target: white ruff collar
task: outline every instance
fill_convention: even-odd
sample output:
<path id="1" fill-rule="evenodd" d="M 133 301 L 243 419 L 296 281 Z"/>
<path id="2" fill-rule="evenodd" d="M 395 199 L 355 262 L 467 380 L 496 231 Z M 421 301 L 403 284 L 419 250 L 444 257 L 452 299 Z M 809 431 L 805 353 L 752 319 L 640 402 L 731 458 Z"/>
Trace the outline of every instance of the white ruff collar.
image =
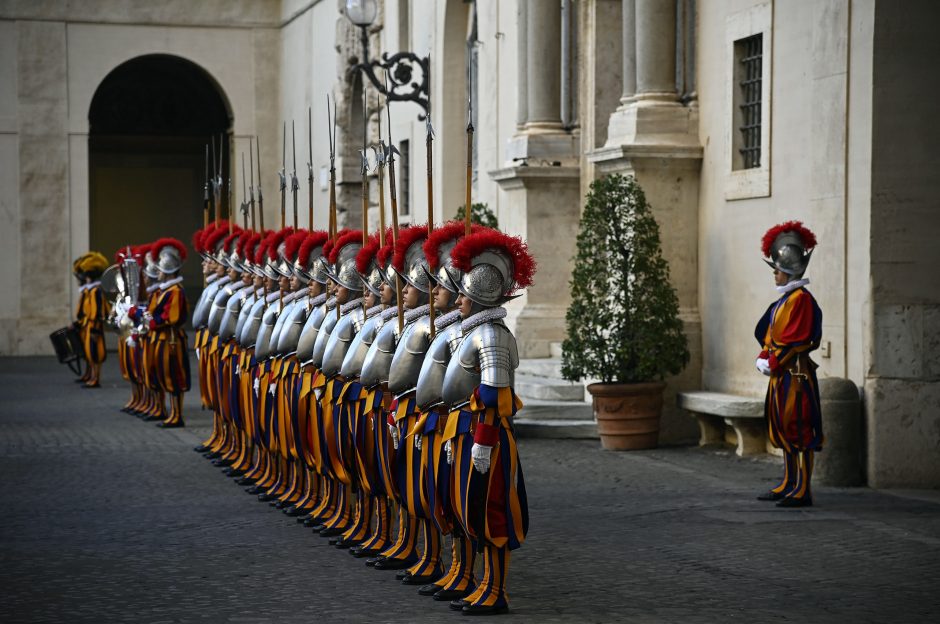
<path id="1" fill-rule="evenodd" d="M 265 299 L 266 303 L 270 303 L 276 300 L 280 297 L 280 293 L 279 291 L 275 291 L 270 293 L 269 293 Z"/>
<path id="2" fill-rule="evenodd" d="M 183 276 L 179 276 L 168 280 L 158 285 L 158 286 L 162 291 L 174 285 L 181 283 L 183 280 Z"/>
<path id="3" fill-rule="evenodd" d="M 146 291 L 148 294 L 152 293 L 160 288 L 161 284 L 157 283 L 155 283 L 148 286 L 147 285 Z"/>
<path id="4" fill-rule="evenodd" d="M 464 320 L 461 325 L 461 331 L 465 334 L 476 327 L 506 317 L 507 311 L 501 307 L 489 308 L 470 316 Z"/>
<path id="5" fill-rule="evenodd" d="M 350 301 L 346 303 L 341 306 L 341 314 L 347 314 L 351 310 L 355 309 L 362 306 L 363 298 L 361 297 L 354 300 Z"/>
<path id="6" fill-rule="evenodd" d="M 85 284 L 80 286 L 80 291 L 82 291 L 89 290 L 98 286 L 100 286 L 101 282 L 100 281 L 96 281 L 91 283 Z"/>
<path id="7" fill-rule="evenodd" d="M 460 310 L 457 309 L 440 316 L 435 319 L 435 330 L 441 330 L 453 324 L 459 320 L 461 315 Z"/>
<path id="8" fill-rule="evenodd" d="M 810 283 L 810 280 L 807 278 L 802 278 L 804 279 L 795 280 L 788 283 L 782 286 L 776 286 L 776 289 L 781 295 L 786 294 L 804 286 Z"/>
<path id="9" fill-rule="evenodd" d="M 218 274 L 217 274 L 213 272 L 206 277 L 206 281 L 207 285 L 212 283 L 219 279 Z"/>
<path id="10" fill-rule="evenodd" d="M 397 316 L 398 310 L 397 306 L 391 306 L 382 311 L 381 317 L 383 322 L 387 321 L 393 317 Z"/>
<path id="11" fill-rule="evenodd" d="M 382 311 L 384 307 L 381 303 L 377 305 L 370 308 L 365 311 L 365 318 L 368 319 Z"/>
<path id="12" fill-rule="evenodd" d="M 415 320 L 421 317 L 429 314 L 430 307 L 429 303 L 407 311 L 406 310 L 404 318 L 405 323 L 410 323 Z"/>

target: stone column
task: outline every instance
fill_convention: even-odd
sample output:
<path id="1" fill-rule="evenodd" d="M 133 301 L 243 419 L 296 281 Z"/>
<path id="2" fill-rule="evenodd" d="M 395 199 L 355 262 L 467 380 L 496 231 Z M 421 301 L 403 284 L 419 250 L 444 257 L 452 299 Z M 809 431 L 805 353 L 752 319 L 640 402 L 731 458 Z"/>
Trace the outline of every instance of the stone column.
<path id="1" fill-rule="evenodd" d="M 636 99 L 651 100 L 673 101 L 677 99 L 675 86 L 676 46 L 676 0 L 635 0 L 636 66 Z"/>
<path id="2" fill-rule="evenodd" d="M 517 79 L 517 115 L 516 122 L 518 130 L 522 130 L 528 118 L 527 100 L 528 68 L 527 59 L 528 55 L 527 42 L 527 2 L 519 2 L 517 6 L 517 14 L 518 18 L 517 31 L 518 38 L 517 47 L 518 62 Z"/>
<path id="3" fill-rule="evenodd" d="M 622 32 L 623 54 L 623 88 L 621 100 L 621 104 L 625 105 L 631 101 L 636 91 L 637 68 L 636 57 L 636 21 L 635 16 L 636 0 L 622 0 Z"/>
<path id="4" fill-rule="evenodd" d="M 561 10 L 559 2 L 544 2 L 544 0 L 528 0 L 527 4 L 526 27 L 527 65 L 525 69 L 528 78 L 527 93 L 527 121 L 525 126 L 527 130 L 546 131 L 552 132 L 562 130 L 560 111 L 560 82 L 561 62 L 560 53 L 561 19 Z"/>

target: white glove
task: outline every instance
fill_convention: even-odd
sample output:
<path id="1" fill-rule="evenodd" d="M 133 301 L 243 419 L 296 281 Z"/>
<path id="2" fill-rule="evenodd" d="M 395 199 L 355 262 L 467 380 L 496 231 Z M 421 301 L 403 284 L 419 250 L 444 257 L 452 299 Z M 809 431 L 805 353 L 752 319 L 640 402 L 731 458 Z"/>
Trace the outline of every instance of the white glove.
<path id="1" fill-rule="evenodd" d="M 394 449 L 399 449 L 399 433 L 397 427 L 394 425 L 390 424 L 387 425 L 389 429 L 389 433 L 392 439 Z"/>
<path id="2" fill-rule="evenodd" d="M 446 459 L 447 463 L 452 465 L 454 462 L 454 458 L 452 440 L 447 440 L 444 445 L 444 449 L 446 453 Z"/>
<path id="3" fill-rule="evenodd" d="M 416 434 L 415 437 L 414 442 L 414 446 L 416 450 L 420 450 L 422 447 L 422 437 L 424 437 L 420 434 Z"/>
<path id="4" fill-rule="evenodd" d="M 126 345 L 130 348 L 136 348 L 136 342 L 133 337 L 134 336 L 128 336 L 126 339 Z M 198 350 L 197 353 L 198 355 Z"/>
<path id="5" fill-rule="evenodd" d="M 473 464 L 476 470 L 481 473 L 484 474 L 489 471 L 491 458 L 492 447 L 474 443 L 471 450 L 471 455 Z"/>
<path id="6" fill-rule="evenodd" d="M 197 362 L 201 360 L 200 353 L 201 352 L 197 349 L 194 349 L 195 354 L 197 361 Z"/>
<path id="7" fill-rule="evenodd" d="M 277 384 L 278 383 L 274 382 L 269 385 L 269 389 L 268 391 L 271 396 L 273 396 L 276 394 L 276 390 Z"/>
<path id="8" fill-rule="evenodd" d="M 755 363 L 757 369 L 763 374 L 767 376 L 771 375 L 771 370 L 768 359 L 764 358 L 758 358 Z"/>
<path id="9" fill-rule="evenodd" d="M 253 384 L 254 393 L 256 398 L 258 398 L 259 394 L 260 380 L 259 378 L 255 378 Z"/>

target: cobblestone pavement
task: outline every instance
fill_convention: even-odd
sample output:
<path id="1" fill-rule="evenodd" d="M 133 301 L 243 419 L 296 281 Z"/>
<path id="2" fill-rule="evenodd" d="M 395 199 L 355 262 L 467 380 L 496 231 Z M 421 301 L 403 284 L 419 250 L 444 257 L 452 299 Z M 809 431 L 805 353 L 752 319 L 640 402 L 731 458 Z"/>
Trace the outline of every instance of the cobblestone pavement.
<path id="1" fill-rule="evenodd" d="M 462 617 L 398 584 L 391 573 L 372 570 L 265 504 L 260 504 L 190 449 L 209 429 L 210 417 L 195 406 L 193 393 L 187 403 L 189 429 L 164 431 L 117 411 L 129 393 L 118 377 L 112 355 L 105 370 L 105 389 L 79 389 L 65 368 L 46 358 L 0 359 L 0 472 L 3 476 L 0 523 L 0 622 L 440 622 Z M 604 452 L 592 441 L 523 440 L 519 445 L 527 479 L 531 516 L 529 540 L 512 558 L 510 622 L 934 622 L 940 602 L 940 496 L 935 492 L 886 493 L 862 489 L 818 488 L 816 508 L 784 511 L 754 500 L 754 494 L 770 485 L 780 469 L 772 459 L 742 460 L 729 453 L 683 448 L 621 454 Z"/>

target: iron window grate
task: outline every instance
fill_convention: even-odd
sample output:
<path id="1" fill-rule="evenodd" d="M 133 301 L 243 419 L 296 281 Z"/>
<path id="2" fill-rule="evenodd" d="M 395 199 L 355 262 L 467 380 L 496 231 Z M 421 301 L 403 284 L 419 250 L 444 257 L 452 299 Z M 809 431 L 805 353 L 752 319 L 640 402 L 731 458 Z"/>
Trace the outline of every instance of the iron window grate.
<path id="1" fill-rule="evenodd" d="M 739 150 L 745 169 L 760 167 L 761 161 L 762 57 L 762 34 L 757 34 L 737 42 L 741 47 L 742 53 L 739 59 L 742 79 L 738 83 L 740 94 L 740 108 L 742 124 L 739 128 L 742 141 Z"/>

